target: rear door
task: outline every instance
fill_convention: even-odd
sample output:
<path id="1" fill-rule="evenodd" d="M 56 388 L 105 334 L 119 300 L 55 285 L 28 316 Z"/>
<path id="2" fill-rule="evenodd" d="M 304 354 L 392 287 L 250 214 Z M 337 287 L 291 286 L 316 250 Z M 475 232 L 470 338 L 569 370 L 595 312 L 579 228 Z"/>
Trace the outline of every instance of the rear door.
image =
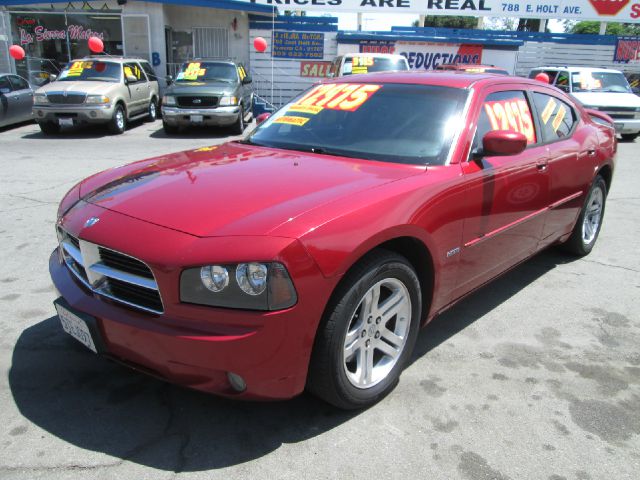
<path id="1" fill-rule="evenodd" d="M 13 102 L 14 102 L 13 98 L 12 87 L 9 81 L 8 76 L 0 76 L 0 126 L 6 125 L 10 123 L 11 113 L 14 107 Z"/>
<path id="2" fill-rule="evenodd" d="M 128 107 L 129 108 L 130 116 L 139 114 L 146 111 L 150 98 L 150 85 L 140 65 L 136 62 L 129 62 L 124 64 L 124 76 L 130 96 L 130 103 Z M 130 82 L 129 77 L 134 78 Z"/>
<path id="3" fill-rule="evenodd" d="M 573 105 L 552 90 L 532 91 L 533 101 L 543 143 L 549 148 L 549 211 L 546 217 L 542 238 L 543 245 L 552 243 L 565 233 L 570 231 L 580 211 L 587 190 L 593 175 L 593 166 L 597 152 L 597 135 L 594 128 L 580 121 L 579 115 Z"/>
<path id="4" fill-rule="evenodd" d="M 27 81 L 16 75 L 9 75 L 8 77 L 11 84 L 15 100 L 15 115 L 16 121 L 28 120 L 32 116 L 33 98 L 33 91 Z"/>
<path id="5" fill-rule="evenodd" d="M 547 148 L 543 145 L 533 118 L 531 100 L 521 85 L 501 85 L 487 88 L 482 94 L 477 110 L 472 116 L 477 126 L 471 156 L 462 166 L 466 195 L 466 208 L 457 294 L 462 294 L 484 283 L 503 271 L 536 252 L 542 233 L 548 199 L 549 177 L 547 171 Z M 473 150 L 480 153 L 484 134 L 492 130 L 516 130 L 528 137 L 528 146 L 521 154 L 505 156 L 486 156 L 479 154 L 473 155 Z"/>

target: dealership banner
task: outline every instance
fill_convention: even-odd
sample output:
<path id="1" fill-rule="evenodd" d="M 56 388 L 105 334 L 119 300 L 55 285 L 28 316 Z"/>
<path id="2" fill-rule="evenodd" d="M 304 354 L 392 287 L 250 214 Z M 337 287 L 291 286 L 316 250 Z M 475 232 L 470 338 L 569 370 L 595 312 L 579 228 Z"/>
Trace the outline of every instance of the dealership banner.
<path id="1" fill-rule="evenodd" d="M 333 12 L 398 13 L 419 13 L 429 15 L 443 15 L 542 18 L 592 20 L 632 23 L 640 23 L 640 0 L 460 0 L 248 0 L 252 3 L 277 7 L 281 10 L 304 10 Z"/>
<path id="2" fill-rule="evenodd" d="M 614 53 L 614 61 L 624 63 L 633 63 L 640 62 L 640 37 L 619 37 L 616 43 L 616 47 Z"/>
<path id="3" fill-rule="evenodd" d="M 482 63 L 483 45 L 478 45 L 413 41 L 389 41 L 368 40 L 359 42 L 359 51 L 363 53 L 392 53 L 404 55 L 407 59 L 411 70 L 432 70 L 443 64 L 454 63 L 477 64 Z"/>

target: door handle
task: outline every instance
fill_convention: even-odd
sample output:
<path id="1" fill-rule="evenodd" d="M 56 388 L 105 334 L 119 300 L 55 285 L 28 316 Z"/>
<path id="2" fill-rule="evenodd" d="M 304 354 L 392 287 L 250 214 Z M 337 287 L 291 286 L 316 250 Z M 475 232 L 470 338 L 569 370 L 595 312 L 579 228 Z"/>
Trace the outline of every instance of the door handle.
<path id="1" fill-rule="evenodd" d="M 544 160 L 545 161 L 540 161 L 536 163 L 536 168 L 537 168 L 539 172 L 544 172 L 547 170 L 548 166 L 548 161 Z"/>
<path id="2" fill-rule="evenodd" d="M 591 149 L 587 150 L 587 155 L 591 157 L 595 156 L 596 154 L 596 150 L 594 149 Z"/>

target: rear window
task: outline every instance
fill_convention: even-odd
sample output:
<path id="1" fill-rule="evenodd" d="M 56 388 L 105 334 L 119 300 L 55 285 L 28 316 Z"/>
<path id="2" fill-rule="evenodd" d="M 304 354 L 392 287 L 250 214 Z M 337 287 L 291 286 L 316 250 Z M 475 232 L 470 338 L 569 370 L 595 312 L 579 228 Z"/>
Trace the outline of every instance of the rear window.
<path id="1" fill-rule="evenodd" d="M 122 68 L 119 63 L 104 61 L 75 61 L 65 67 L 58 78 L 58 81 L 96 81 L 119 82 L 122 74 Z"/>
<path id="2" fill-rule="evenodd" d="M 463 123 L 461 113 L 467 94 L 465 90 L 447 87 L 403 84 L 329 83 L 314 87 L 282 108 L 256 129 L 249 138 L 249 142 L 271 147 L 407 164 L 441 164 L 445 162 L 454 134 Z"/>
<path id="3" fill-rule="evenodd" d="M 407 61 L 403 58 L 374 57 L 370 56 L 355 56 L 346 58 L 342 68 L 342 75 L 360 74 L 387 71 L 401 71 L 408 70 Z"/>
<path id="4" fill-rule="evenodd" d="M 210 81 L 233 82 L 238 81 L 238 73 L 234 64 L 215 62 L 191 62 L 183 64 L 176 78 L 176 82 L 193 82 Z"/>
<path id="5" fill-rule="evenodd" d="M 556 97 L 536 92 L 533 95 L 534 101 L 540 122 L 543 137 L 546 142 L 564 138 L 570 135 L 577 120 L 576 114 L 571 106 Z"/>

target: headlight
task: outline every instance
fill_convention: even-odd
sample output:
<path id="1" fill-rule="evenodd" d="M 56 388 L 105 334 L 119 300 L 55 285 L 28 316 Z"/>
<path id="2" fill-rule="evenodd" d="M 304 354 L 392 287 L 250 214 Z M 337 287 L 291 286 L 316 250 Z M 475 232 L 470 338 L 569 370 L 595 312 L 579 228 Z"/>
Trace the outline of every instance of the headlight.
<path id="1" fill-rule="evenodd" d="M 287 271 L 283 264 L 277 263 L 248 262 L 239 264 L 227 265 L 211 265 L 187 269 L 182 272 L 180 284 L 180 298 L 182 302 L 222 307 L 252 310 L 278 310 L 292 307 L 297 301 L 297 294 Z"/>
<path id="2" fill-rule="evenodd" d="M 220 97 L 219 105 L 222 106 L 234 106 L 238 104 L 238 98 L 234 96 L 224 96 Z"/>
<path id="3" fill-rule="evenodd" d="M 89 104 L 106 104 L 110 103 L 110 99 L 108 96 L 100 95 L 88 95 L 86 99 L 86 103 Z"/>
<path id="4" fill-rule="evenodd" d="M 167 95 L 165 95 L 162 100 L 162 104 L 168 106 L 175 106 L 176 104 L 176 100 L 175 96 Z"/>
<path id="5" fill-rule="evenodd" d="M 34 103 L 37 104 L 45 104 L 49 103 L 49 101 L 47 95 L 42 93 L 36 93 L 34 96 Z"/>

